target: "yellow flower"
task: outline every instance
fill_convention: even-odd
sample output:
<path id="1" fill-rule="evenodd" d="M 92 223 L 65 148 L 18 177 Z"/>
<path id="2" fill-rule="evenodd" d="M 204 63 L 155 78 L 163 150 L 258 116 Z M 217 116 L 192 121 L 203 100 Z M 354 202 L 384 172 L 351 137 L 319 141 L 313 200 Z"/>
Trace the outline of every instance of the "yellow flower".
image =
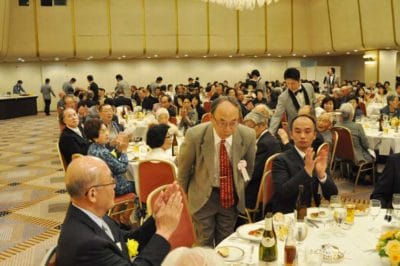
<path id="1" fill-rule="evenodd" d="M 138 250 L 139 244 L 136 240 L 130 239 L 128 239 L 126 243 L 128 251 L 129 257 L 134 257 L 138 255 Z"/>
<path id="2" fill-rule="evenodd" d="M 390 257 L 391 254 L 399 254 L 400 256 L 400 242 L 396 240 L 391 240 L 387 242 L 385 249 L 386 255 L 387 253 Z"/>
<path id="3" fill-rule="evenodd" d="M 400 231 L 399 229 L 395 235 L 395 238 L 400 241 Z"/>
<path id="4" fill-rule="evenodd" d="M 400 261 L 400 253 L 395 253 L 390 255 L 389 254 L 389 258 L 391 265 L 397 265 L 395 266 L 399 265 Z"/>
<path id="5" fill-rule="evenodd" d="M 398 231 L 392 230 L 388 231 L 386 233 L 382 234 L 379 240 L 382 241 L 387 240 L 393 238 L 395 234 Z"/>

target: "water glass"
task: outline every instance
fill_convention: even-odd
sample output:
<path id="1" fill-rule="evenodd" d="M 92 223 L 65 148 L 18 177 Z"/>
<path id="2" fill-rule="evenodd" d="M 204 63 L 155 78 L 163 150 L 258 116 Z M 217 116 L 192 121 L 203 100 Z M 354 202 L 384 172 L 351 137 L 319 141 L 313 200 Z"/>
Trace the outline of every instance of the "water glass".
<path id="1" fill-rule="evenodd" d="M 370 199 L 370 213 L 373 218 L 374 221 L 379 214 L 381 209 L 381 203 L 380 201 L 376 199 L 372 199 L 371 201 Z"/>
<path id="2" fill-rule="evenodd" d="M 397 219 L 400 219 L 400 193 L 395 193 L 394 195 L 393 193 L 392 201 L 392 205 L 394 210 L 394 214 Z"/>
<path id="3" fill-rule="evenodd" d="M 306 256 L 305 261 L 306 259 L 306 265 L 309 266 L 321 266 L 322 264 L 322 253 L 320 249 L 307 249 L 306 252 Z"/>

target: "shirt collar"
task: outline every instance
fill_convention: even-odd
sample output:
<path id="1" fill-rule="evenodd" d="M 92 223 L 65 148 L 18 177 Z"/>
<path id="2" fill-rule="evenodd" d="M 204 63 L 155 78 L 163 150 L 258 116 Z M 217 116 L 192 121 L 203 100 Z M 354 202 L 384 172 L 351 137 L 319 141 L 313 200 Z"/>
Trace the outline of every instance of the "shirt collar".
<path id="1" fill-rule="evenodd" d="M 67 128 L 68 128 L 73 131 L 77 134 L 82 137 L 82 133 L 79 128 L 80 127 L 72 128 L 67 126 Z"/>
<path id="2" fill-rule="evenodd" d="M 256 141 L 257 143 L 261 137 L 268 132 L 268 128 L 264 130 L 259 136 Z"/>
<path id="3" fill-rule="evenodd" d="M 221 141 L 221 139 L 216 132 L 216 131 L 213 127 L 214 143 L 215 145 L 219 144 Z M 233 136 L 232 135 L 225 139 L 225 141 L 229 144 L 229 146 L 233 146 L 232 145 Z"/>
<path id="4" fill-rule="evenodd" d="M 103 228 L 103 224 L 104 225 L 108 226 L 105 222 L 101 217 L 99 217 L 93 213 L 88 210 L 85 209 L 80 207 L 73 203 L 72 204 L 73 206 L 77 208 L 83 212 L 94 222 L 101 228 Z"/>
<path id="5" fill-rule="evenodd" d="M 300 150 L 295 146 L 297 145 L 294 145 L 295 148 L 298 153 L 303 160 L 304 160 L 305 156 L 305 153 Z"/>

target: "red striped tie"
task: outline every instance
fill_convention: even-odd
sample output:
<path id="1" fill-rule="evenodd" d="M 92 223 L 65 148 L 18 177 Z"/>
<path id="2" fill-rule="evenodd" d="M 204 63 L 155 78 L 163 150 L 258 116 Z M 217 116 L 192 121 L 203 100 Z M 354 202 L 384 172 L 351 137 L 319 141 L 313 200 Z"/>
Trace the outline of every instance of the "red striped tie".
<path id="1" fill-rule="evenodd" d="M 233 182 L 233 178 L 232 169 L 227 152 L 225 145 L 225 140 L 221 140 L 220 145 L 220 169 L 219 167 L 220 173 L 220 200 L 222 207 L 227 208 L 231 207 L 234 203 Z"/>

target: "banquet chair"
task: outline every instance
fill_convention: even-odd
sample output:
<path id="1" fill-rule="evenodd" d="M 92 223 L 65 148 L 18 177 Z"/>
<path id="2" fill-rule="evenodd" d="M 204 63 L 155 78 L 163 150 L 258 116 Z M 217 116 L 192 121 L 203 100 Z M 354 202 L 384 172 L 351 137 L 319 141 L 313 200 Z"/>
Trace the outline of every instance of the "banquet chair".
<path id="1" fill-rule="evenodd" d="M 203 102 L 203 107 L 207 113 L 211 111 L 211 108 L 212 102 L 208 101 L 204 101 L 206 102 Z"/>
<path id="2" fill-rule="evenodd" d="M 339 159 L 341 164 L 346 163 L 347 170 L 350 174 L 353 165 L 358 168 L 353 188 L 354 193 L 361 173 L 372 170 L 372 178 L 373 184 L 375 181 L 375 162 L 366 162 L 362 161 L 357 163 L 355 161 L 355 154 L 351 131 L 344 127 L 337 126 L 332 128 L 333 131 L 337 132 L 338 136 L 335 151 L 335 155 L 334 153 L 335 158 L 334 169 L 336 164 Z M 342 167 L 340 167 L 342 175 L 343 174 Z"/>
<path id="3" fill-rule="evenodd" d="M 133 193 L 128 193 L 126 194 L 114 197 L 114 205 L 108 212 L 108 216 L 114 220 L 121 223 L 122 222 L 121 217 L 123 214 L 130 215 L 136 208 L 135 203 L 136 195 Z"/>
<path id="4" fill-rule="evenodd" d="M 329 165 L 331 173 L 334 173 L 335 168 L 334 170 L 333 166 L 335 161 L 335 153 L 337 145 L 338 135 L 337 131 L 331 130 L 332 134 L 332 140 L 331 155 L 331 159 L 329 163 Z"/>
<path id="5" fill-rule="evenodd" d="M 206 113 L 202 116 L 201 121 L 201 123 L 208 122 L 211 120 L 211 113 Z"/>
<path id="6" fill-rule="evenodd" d="M 329 143 L 325 142 L 321 144 L 318 148 L 316 154 L 317 157 L 323 149 L 328 148 L 329 151 L 329 145 L 330 147 Z"/>
<path id="7" fill-rule="evenodd" d="M 42 259 L 39 265 L 40 266 L 56 266 L 56 250 L 57 246 L 53 246 L 48 250 Z"/>
<path id="8" fill-rule="evenodd" d="M 64 172 L 66 171 L 67 167 L 68 166 L 66 161 L 63 155 L 60 150 L 58 141 L 56 144 L 58 156 L 59 156 L 59 159 L 64 170 Z"/>
<path id="9" fill-rule="evenodd" d="M 169 241 L 171 245 L 171 250 L 180 247 L 192 247 L 196 241 L 195 232 L 193 226 L 191 215 L 189 211 L 188 206 L 187 198 L 186 194 L 180 186 L 179 187 L 182 194 L 182 201 L 183 205 L 181 217 L 178 225 L 175 231 L 171 235 Z M 147 198 L 148 215 L 152 215 L 154 209 L 154 205 L 158 195 L 168 186 L 166 185 L 162 185 L 151 192 Z"/>
<path id="10" fill-rule="evenodd" d="M 171 116 L 170 118 L 169 116 L 169 122 L 175 125 L 177 125 L 177 118 L 175 116 Z"/>
<path id="11" fill-rule="evenodd" d="M 264 171 L 262 172 L 266 173 L 267 171 L 271 171 L 272 169 L 272 164 L 273 160 L 281 153 L 276 153 L 272 155 L 267 159 L 267 160 L 264 166 Z"/>
<path id="12" fill-rule="evenodd" d="M 139 204 L 141 209 L 142 217 L 140 218 L 144 218 L 146 211 L 146 204 L 148 196 L 153 190 L 160 186 L 171 183 L 176 180 L 176 175 L 175 168 L 173 164 L 169 162 L 160 160 L 144 160 L 139 162 L 138 169 L 138 173 L 137 186 L 138 190 Z"/>
<path id="13" fill-rule="evenodd" d="M 364 102 L 360 101 L 359 104 L 358 104 L 364 116 L 368 115 L 367 114 L 366 110 L 366 106 Z"/>

